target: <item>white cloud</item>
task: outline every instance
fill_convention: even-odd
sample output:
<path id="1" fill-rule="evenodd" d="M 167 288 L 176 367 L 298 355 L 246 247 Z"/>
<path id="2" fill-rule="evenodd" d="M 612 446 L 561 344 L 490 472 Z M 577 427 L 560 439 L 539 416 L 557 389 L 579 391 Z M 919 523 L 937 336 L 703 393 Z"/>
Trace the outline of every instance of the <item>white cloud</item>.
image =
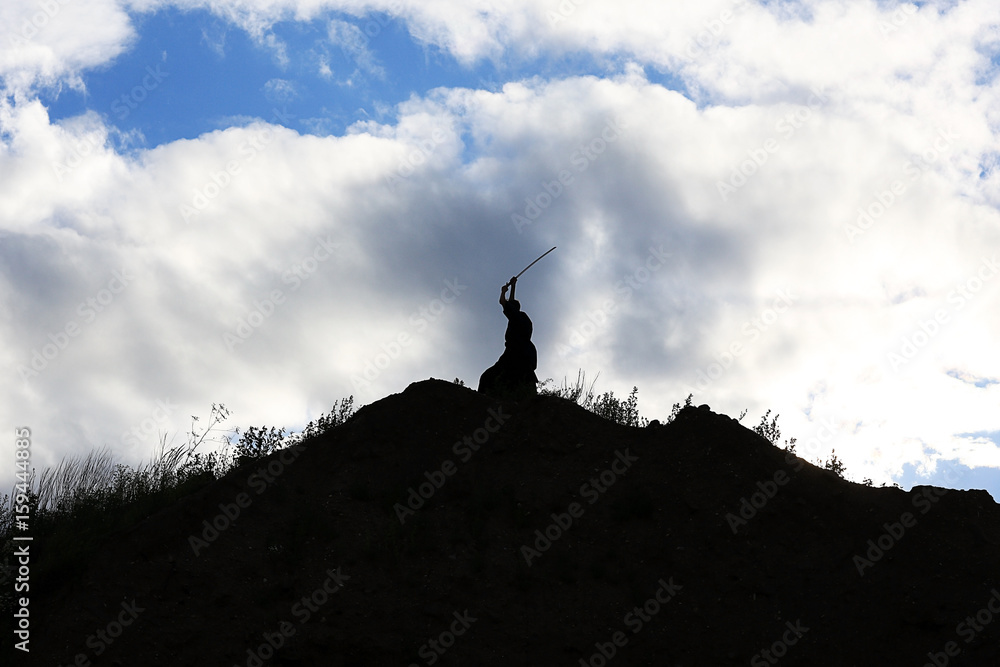
<path id="1" fill-rule="evenodd" d="M 346 21 L 337 19 L 330 21 L 328 32 L 330 41 L 341 48 L 356 64 L 359 69 L 365 73 L 380 78 L 385 78 L 385 71 L 368 47 L 370 39 L 360 27 Z"/>
<path id="2" fill-rule="evenodd" d="M 57 85 L 64 82 L 76 87 L 82 87 L 81 74 L 84 70 L 107 63 L 127 49 L 135 34 L 127 15 L 115 0 L 91 0 L 85 3 L 68 0 L 51 0 L 47 2 L 32 0 L 5 0 L 0 6 L 0 26 L 4 26 L 0 39 L 0 77 L 7 92 L 26 91 L 38 85 Z"/>
<path id="3" fill-rule="evenodd" d="M 329 59 L 324 56 L 319 58 L 319 63 L 318 72 L 321 77 L 328 80 L 332 78 L 333 72 L 329 64 Z"/>
<path id="4" fill-rule="evenodd" d="M 201 27 L 202 42 L 207 46 L 220 58 L 224 58 L 226 45 L 227 31 L 226 26 L 215 24 L 213 25 L 205 25 Z"/>
<path id="5" fill-rule="evenodd" d="M 298 95 L 294 82 L 284 79 L 271 79 L 265 83 L 263 89 L 265 96 L 270 102 L 278 104 L 285 104 L 295 99 Z"/>

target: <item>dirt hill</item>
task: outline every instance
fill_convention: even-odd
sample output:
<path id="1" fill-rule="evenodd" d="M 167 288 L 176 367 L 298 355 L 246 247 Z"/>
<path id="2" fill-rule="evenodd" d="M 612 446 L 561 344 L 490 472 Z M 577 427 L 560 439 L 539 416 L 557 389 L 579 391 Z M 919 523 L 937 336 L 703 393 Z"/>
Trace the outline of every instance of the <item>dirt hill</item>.
<path id="1" fill-rule="evenodd" d="M 998 665 L 1000 656 L 1000 509 L 986 492 L 919 487 L 911 491 L 860 486 L 787 454 L 736 422 L 705 407 L 684 409 L 673 423 L 642 428 L 616 426 L 564 399 L 543 396 L 505 405 L 452 383 L 429 379 L 359 410 L 346 424 L 315 440 L 243 468 L 109 540 L 91 559 L 32 597 L 31 655 L 25 664 L 153 666 L 522 665 L 811 665 Z"/>

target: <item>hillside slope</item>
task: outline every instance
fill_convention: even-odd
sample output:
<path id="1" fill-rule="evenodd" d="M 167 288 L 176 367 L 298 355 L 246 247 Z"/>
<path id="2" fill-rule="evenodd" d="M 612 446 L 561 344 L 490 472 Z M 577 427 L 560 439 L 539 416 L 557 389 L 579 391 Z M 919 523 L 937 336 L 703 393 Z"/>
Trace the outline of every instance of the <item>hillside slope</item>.
<path id="1" fill-rule="evenodd" d="M 47 665 L 481 665 L 851 665 L 1000 665 L 1000 587 L 1000 509 L 985 492 L 863 487 L 793 458 L 728 417 L 688 407 L 669 425 L 639 429 L 614 425 L 561 398 L 544 397 L 503 405 L 464 387 L 429 379 L 359 410 L 346 424 L 294 451 L 286 450 L 239 470 L 110 540 L 103 550 L 35 599 L 30 664 Z"/>

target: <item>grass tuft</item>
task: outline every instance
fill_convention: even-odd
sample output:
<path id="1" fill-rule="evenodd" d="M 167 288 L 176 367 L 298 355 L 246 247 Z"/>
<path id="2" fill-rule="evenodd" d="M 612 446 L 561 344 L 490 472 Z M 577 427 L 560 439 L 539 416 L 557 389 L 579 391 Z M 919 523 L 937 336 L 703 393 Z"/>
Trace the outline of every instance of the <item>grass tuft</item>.
<path id="1" fill-rule="evenodd" d="M 192 426 L 183 445 L 168 447 L 165 435 L 149 461 L 133 467 L 117 462 L 107 448 L 94 449 L 85 456 L 64 457 L 55 468 L 47 469 L 39 476 L 32 470 L 27 479 L 0 500 L 0 551 L 3 567 L 0 571 L 0 613 L 13 612 L 13 569 L 8 566 L 14 547 L 13 537 L 18 533 L 18 516 L 28 515 L 27 527 L 40 558 L 33 566 L 33 583 L 53 582 L 82 567 L 87 558 L 109 533 L 129 527 L 191 493 L 223 477 L 231 471 L 289 445 L 315 438 L 346 422 L 355 413 L 352 396 L 335 402 L 330 412 L 309 423 L 301 433 L 286 434 L 285 429 L 249 427 L 238 440 L 239 429 L 233 429 L 229 435 L 220 435 L 220 425 L 232 414 L 221 404 L 213 404 L 204 430 L 197 428 L 198 417 L 192 417 Z M 223 448 L 208 454 L 197 451 L 207 441 L 217 441 Z"/>

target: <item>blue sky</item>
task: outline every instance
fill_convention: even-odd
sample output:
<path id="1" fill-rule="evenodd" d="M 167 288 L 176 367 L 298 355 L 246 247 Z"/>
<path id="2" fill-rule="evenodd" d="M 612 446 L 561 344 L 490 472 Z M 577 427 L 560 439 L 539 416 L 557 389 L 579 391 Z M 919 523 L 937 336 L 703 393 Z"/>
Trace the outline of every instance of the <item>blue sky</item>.
<path id="1" fill-rule="evenodd" d="M 471 386 L 502 351 L 503 319 L 495 300 L 501 284 L 545 249 L 560 246 L 519 285 L 519 297 L 534 323 L 540 378 L 575 378 L 579 369 L 619 396 L 638 385 L 641 413 L 662 419 L 685 395 L 753 426 L 769 408 L 809 460 L 824 461 L 835 450 L 853 479 L 885 484 L 949 483 L 1000 493 L 1000 324 L 996 249 L 1000 247 L 996 40 L 1000 9 L 986 0 L 917 3 L 833 1 L 584 2 L 364 0 L 67 0 L 46 14 L 34 0 L 9 0 L 0 11 L 0 188 L 0 355 L 12 381 L 3 385 L 2 422 L 34 429 L 39 468 L 104 445 L 131 464 L 150 457 L 162 435 L 176 440 L 215 402 L 234 410 L 230 425 L 271 424 L 299 427 L 347 395 L 369 403 L 427 377 L 461 378 Z"/>
<path id="2" fill-rule="evenodd" d="M 129 135 L 145 149 L 179 139 L 193 139 L 206 132 L 258 117 L 306 134 L 343 135 L 354 122 L 365 120 L 394 121 L 396 105 L 438 87 L 498 90 L 507 81 L 533 77 L 604 76 L 621 71 L 623 62 L 613 56 L 597 58 L 585 52 L 542 56 L 527 62 L 482 60 L 465 67 L 435 45 L 415 43 L 404 22 L 382 11 L 361 19 L 335 12 L 307 22 L 279 22 L 269 30 L 281 46 L 263 46 L 247 33 L 204 10 L 183 11 L 171 7 L 135 17 L 136 40 L 124 55 L 86 75 L 86 89 L 48 88 L 39 91 L 54 123 L 93 110 L 123 133 L 141 133 L 142 139 Z M 331 43 L 331 21 L 341 22 L 356 29 L 352 40 L 344 44 Z M 646 74 L 652 80 L 673 88 L 684 86 L 678 79 L 651 67 Z"/>
<path id="3" fill-rule="evenodd" d="M 391 109 L 414 93 L 437 87 L 476 84 L 485 67 L 474 73 L 460 68 L 446 55 L 418 47 L 407 35 L 405 26 L 383 14 L 374 20 L 380 31 L 366 43 L 377 62 L 390 61 L 395 67 L 383 77 L 359 70 L 357 63 L 345 49 L 329 43 L 327 18 L 304 23 L 276 24 L 271 32 L 286 45 L 283 55 L 260 45 L 246 33 L 203 10 L 187 11 L 168 9 L 139 17 L 136 26 L 140 36 L 132 50 L 103 69 L 87 76 L 87 91 L 47 91 L 53 121 L 73 116 L 89 109 L 105 114 L 114 125 L 124 131 L 140 130 L 150 147 L 220 129 L 240 117 L 274 120 L 300 131 L 316 134 L 342 134 L 353 122 L 376 116 L 376 106 Z M 120 98 L 141 97 L 130 92 L 148 75 L 148 66 L 168 74 L 143 101 L 132 99 L 136 109 Z M 289 121 L 273 116 L 275 107 L 288 112 Z M 320 73 L 324 62 L 331 72 L 326 77 Z M 130 113 L 123 119 L 117 110 L 128 108 Z"/>

